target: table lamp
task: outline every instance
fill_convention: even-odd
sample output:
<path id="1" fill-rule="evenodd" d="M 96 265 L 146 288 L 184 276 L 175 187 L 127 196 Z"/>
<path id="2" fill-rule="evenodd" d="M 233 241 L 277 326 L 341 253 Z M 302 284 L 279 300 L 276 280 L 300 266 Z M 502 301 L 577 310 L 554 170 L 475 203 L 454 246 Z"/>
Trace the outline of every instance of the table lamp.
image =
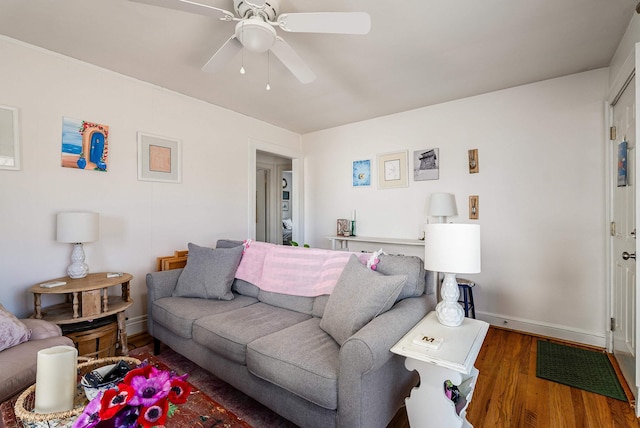
<path id="1" fill-rule="evenodd" d="M 57 214 L 57 230 L 56 241 L 63 243 L 73 243 L 74 246 L 71 257 L 72 262 L 67 269 L 67 273 L 70 278 L 75 279 L 86 277 L 89 271 L 88 265 L 84 263 L 85 259 L 82 243 L 97 241 L 99 237 L 99 214 L 91 212 L 62 212 Z"/>
<path id="2" fill-rule="evenodd" d="M 450 193 L 433 193 L 430 197 L 428 211 L 428 216 L 439 217 L 441 223 L 446 223 L 448 217 L 453 216 L 457 216 L 457 209 L 454 195 Z"/>
<path id="3" fill-rule="evenodd" d="M 473 274 L 481 272 L 480 231 L 480 226 L 476 224 L 426 224 L 425 229 L 425 254 L 424 265 L 426 270 L 445 273 L 441 289 L 442 300 L 436 307 L 437 318 L 441 324 L 454 327 L 460 325 L 464 318 L 464 310 L 458 302 L 459 292 L 456 276 L 457 273 Z"/>

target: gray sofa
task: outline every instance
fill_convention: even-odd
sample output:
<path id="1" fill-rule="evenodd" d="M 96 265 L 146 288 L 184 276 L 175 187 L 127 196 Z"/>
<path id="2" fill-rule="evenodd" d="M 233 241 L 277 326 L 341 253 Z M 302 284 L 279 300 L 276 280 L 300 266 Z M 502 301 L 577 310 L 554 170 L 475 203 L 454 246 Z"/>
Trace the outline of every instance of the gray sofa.
<path id="1" fill-rule="evenodd" d="M 196 297 L 182 297 L 175 291 L 178 283 L 195 276 L 185 273 L 195 261 L 195 248 L 190 243 L 188 265 L 183 269 L 149 273 L 146 278 L 148 290 L 148 328 L 157 345 L 163 343 L 289 420 L 302 427 L 330 427 L 369 428 L 386 427 L 418 381 L 417 373 L 405 370 L 404 359 L 390 352 L 390 348 L 435 306 L 435 296 L 425 284 L 425 273 L 421 258 L 405 256 L 381 256 L 376 271 L 363 272 L 353 255 L 345 267 L 331 296 L 304 297 L 266 291 L 248 282 L 231 277 L 232 284 L 230 300 Z M 370 288 L 377 287 L 377 282 L 397 278 L 399 273 L 405 275 L 399 290 L 372 319 L 353 320 L 351 313 L 346 313 L 344 308 L 366 306 Z M 218 241 L 216 252 L 239 245 L 238 241 Z M 357 295 L 348 295 L 357 289 Z"/>

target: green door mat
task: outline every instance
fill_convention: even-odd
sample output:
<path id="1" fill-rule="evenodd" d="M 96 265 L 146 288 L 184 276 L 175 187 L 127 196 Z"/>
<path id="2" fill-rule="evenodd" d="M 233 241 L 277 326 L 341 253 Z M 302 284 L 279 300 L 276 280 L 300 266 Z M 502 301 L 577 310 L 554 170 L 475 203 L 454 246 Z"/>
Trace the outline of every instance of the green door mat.
<path id="1" fill-rule="evenodd" d="M 618 379 L 615 371 L 608 357 L 605 353 L 568 346 L 541 340 L 538 339 L 536 376 L 545 379 L 606 396 L 623 401 L 627 401 L 624 391 Z"/>

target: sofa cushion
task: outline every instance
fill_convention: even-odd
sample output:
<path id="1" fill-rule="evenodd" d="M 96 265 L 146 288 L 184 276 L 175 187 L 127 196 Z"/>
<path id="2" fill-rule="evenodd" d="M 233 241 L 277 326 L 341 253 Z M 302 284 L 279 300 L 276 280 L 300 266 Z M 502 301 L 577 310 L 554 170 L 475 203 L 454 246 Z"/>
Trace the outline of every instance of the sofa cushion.
<path id="1" fill-rule="evenodd" d="M 21 320 L 27 328 L 31 330 L 30 340 L 38 340 L 47 338 L 51 337 L 62 336 L 62 331 L 60 326 L 51 322 L 41 319 L 26 318 Z"/>
<path id="2" fill-rule="evenodd" d="M 241 279 L 236 278 L 233 282 L 232 287 L 232 291 L 240 294 L 257 298 L 259 294 L 260 290 L 257 286 L 246 281 Z"/>
<path id="3" fill-rule="evenodd" d="M 298 296 L 260 290 L 258 297 L 259 300 L 270 305 L 307 314 L 312 314 L 315 297 Z"/>
<path id="4" fill-rule="evenodd" d="M 31 332 L 20 320 L 0 304 L 0 351 L 12 347 L 29 340 Z"/>
<path id="5" fill-rule="evenodd" d="M 324 408 L 332 410 L 337 409 L 337 384 L 339 369 L 339 345 L 325 332 L 319 328 L 320 318 L 311 318 L 288 328 L 252 341 L 247 346 L 247 367 L 250 372 L 257 376 L 281 387 Z"/>
<path id="6" fill-rule="evenodd" d="M 408 297 L 415 297 L 419 296 L 425 292 L 426 274 L 423 261 L 420 257 L 412 256 L 388 255 L 384 254 L 379 257 L 379 262 L 377 265 L 377 272 L 387 275 L 407 274 L 407 280 L 400 293 L 397 300 L 401 300 Z"/>
<path id="7" fill-rule="evenodd" d="M 173 295 L 177 297 L 196 297 L 209 299 L 233 300 L 231 288 L 242 254 L 243 247 L 225 248 L 208 248 L 189 243 L 188 245 L 189 253 L 186 265 L 179 277 Z"/>
<path id="8" fill-rule="evenodd" d="M 260 302 L 249 306 L 220 314 L 200 318 L 193 324 L 193 341 L 210 349 L 217 354 L 240 364 L 246 364 L 246 345 L 254 340 L 298 323 L 310 318 L 309 315 L 272 306 Z"/>
<path id="9" fill-rule="evenodd" d="M 391 308 L 405 283 L 407 279 L 407 275 L 396 275 L 386 276 L 370 269 L 363 265 L 356 256 L 352 255 L 339 278 L 334 290 L 329 297 L 319 326 L 330 335 L 341 345 L 356 332 L 375 317 Z"/>
<path id="10" fill-rule="evenodd" d="M 167 297 L 159 299 L 153 302 L 152 311 L 152 320 L 163 326 L 179 336 L 188 339 L 192 338 L 192 330 L 193 324 L 197 319 L 214 314 L 230 311 L 236 309 L 257 303 L 257 299 L 250 297 L 237 295 L 234 299 L 230 301 L 201 299 L 197 298 Z"/>

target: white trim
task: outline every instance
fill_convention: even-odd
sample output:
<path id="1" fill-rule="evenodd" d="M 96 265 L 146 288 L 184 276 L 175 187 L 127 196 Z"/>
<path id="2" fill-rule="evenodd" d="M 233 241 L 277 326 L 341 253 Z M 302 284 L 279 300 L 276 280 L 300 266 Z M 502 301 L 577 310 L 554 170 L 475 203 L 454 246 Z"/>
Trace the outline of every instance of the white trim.
<path id="1" fill-rule="evenodd" d="M 604 332 L 596 332 L 583 330 L 565 326 L 519 318 L 500 316 L 502 315 L 482 312 L 477 312 L 476 317 L 495 326 L 533 334 L 543 336 L 604 348 L 606 340 Z"/>
<path id="2" fill-rule="evenodd" d="M 147 331 L 147 314 L 140 316 L 129 318 L 126 323 L 127 337 L 135 334 L 139 334 Z"/>

